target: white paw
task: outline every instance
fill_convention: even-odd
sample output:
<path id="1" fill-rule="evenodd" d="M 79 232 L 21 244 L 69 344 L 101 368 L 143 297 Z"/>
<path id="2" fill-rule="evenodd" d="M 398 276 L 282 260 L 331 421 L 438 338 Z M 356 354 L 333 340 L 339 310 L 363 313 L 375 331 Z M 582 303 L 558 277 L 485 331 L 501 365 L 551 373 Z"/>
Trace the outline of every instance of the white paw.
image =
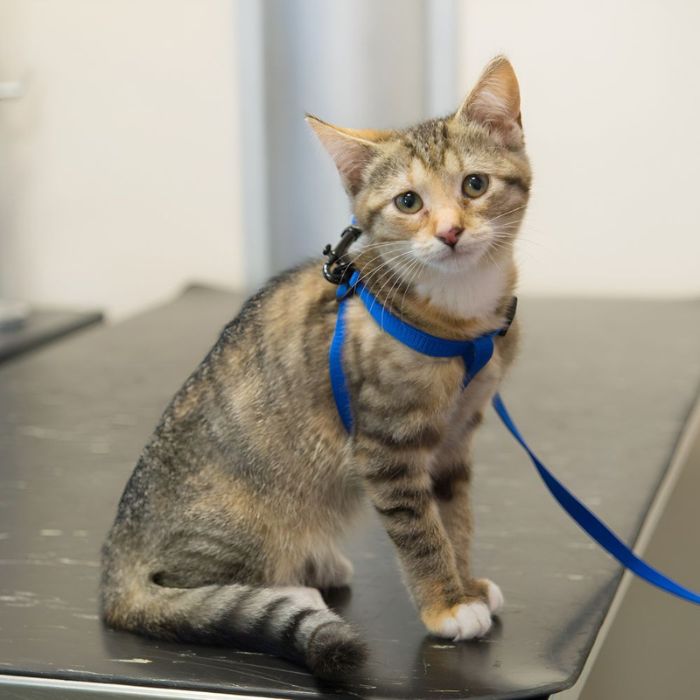
<path id="1" fill-rule="evenodd" d="M 287 596 L 295 603 L 302 608 L 325 609 L 327 606 L 320 593 L 316 588 L 298 586 L 300 587 L 276 587 L 276 591 L 281 594 Z"/>
<path id="2" fill-rule="evenodd" d="M 504 596 L 499 586 L 489 579 L 480 579 L 487 587 L 487 598 L 489 610 L 493 613 L 497 612 L 504 606 Z"/>
<path id="3" fill-rule="evenodd" d="M 489 609 L 486 604 L 480 601 L 457 605 L 441 620 L 438 629 L 432 630 L 434 634 L 455 641 L 477 638 L 485 635 L 491 627 L 491 618 Z"/>

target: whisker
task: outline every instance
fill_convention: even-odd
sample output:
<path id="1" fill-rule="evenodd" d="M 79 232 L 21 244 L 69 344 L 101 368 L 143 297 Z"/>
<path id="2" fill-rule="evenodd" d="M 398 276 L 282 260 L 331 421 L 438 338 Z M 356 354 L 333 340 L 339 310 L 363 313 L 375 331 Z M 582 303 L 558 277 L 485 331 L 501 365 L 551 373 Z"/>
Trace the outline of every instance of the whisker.
<path id="1" fill-rule="evenodd" d="M 396 277 L 400 277 L 400 272 L 393 269 L 388 278 L 382 285 L 375 295 L 374 294 L 374 299 L 370 307 L 370 313 L 373 308 L 374 304 L 378 302 L 381 303 L 379 300 L 379 296 L 385 287 Z M 382 307 L 382 320 L 380 324 L 383 330 L 383 325 L 384 307 Z"/>
<path id="2" fill-rule="evenodd" d="M 387 302 L 395 307 L 394 300 L 395 295 L 394 290 L 402 281 L 405 282 L 409 275 L 417 260 L 414 257 L 414 260 L 408 263 L 407 268 L 396 275 L 396 280 L 392 286 L 387 296 Z M 382 328 L 383 326 L 384 310 L 385 306 L 382 311 Z M 400 288 L 399 286 L 396 293 L 400 292 Z"/>
<path id="3" fill-rule="evenodd" d="M 384 248 L 403 245 L 406 242 L 402 240 L 400 241 L 391 241 L 374 243 L 358 248 L 355 252 L 359 254 L 372 250 L 380 248 Z"/>
<path id="4" fill-rule="evenodd" d="M 387 262 L 372 272 L 367 278 L 363 279 L 363 283 L 368 287 L 369 280 L 377 276 L 377 273 L 383 268 L 389 267 L 389 276 L 384 281 L 380 288 L 375 295 L 375 299 L 378 299 L 378 295 L 380 295 L 383 289 L 390 283 L 394 276 L 401 273 L 401 267 L 403 263 L 402 259 L 404 259 L 412 254 L 411 251 L 406 251 Z M 399 263 L 399 270 L 396 270 L 390 267 L 391 263 Z M 370 311 L 373 309 L 374 301 L 370 307 Z"/>
<path id="5" fill-rule="evenodd" d="M 389 265 L 393 262 L 405 256 L 411 255 L 412 251 L 409 250 L 395 255 L 388 259 L 384 259 L 384 262 L 370 272 L 367 276 L 363 278 L 363 282 L 366 284 L 374 277 L 384 268 Z M 380 255 L 373 259 L 373 260 L 384 257 Z"/>
<path id="6" fill-rule="evenodd" d="M 421 271 L 424 265 L 422 261 L 417 257 L 413 269 L 414 271 L 409 279 L 406 284 L 403 296 L 399 308 L 399 312 L 403 319 L 403 309 L 405 302 L 407 292 L 412 285 L 413 281 L 418 275 Z"/>
<path id="7" fill-rule="evenodd" d="M 364 261 L 367 266 L 368 265 L 372 263 L 376 260 L 384 260 L 384 256 L 381 252 L 379 255 L 375 255 L 374 257 L 369 260 Z M 385 262 L 377 268 L 370 273 L 371 274 L 376 271 L 381 269 L 383 266 L 387 264 L 387 263 L 386 259 Z M 389 262 L 394 259 L 390 258 Z"/>
<path id="8" fill-rule="evenodd" d="M 491 252 L 488 248 L 485 252 L 485 253 L 490 262 L 501 272 L 503 272 L 503 268 L 502 267 L 496 259 L 491 255 Z"/>
<path id="9" fill-rule="evenodd" d="M 399 256 L 391 262 L 395 264 L 398 263 L 398 269 L 390 268 L 391 272 L 385 280 L 375 296 L 378 298 L 381 293 L 386 286 L 391 283 L 395 276 L 403 274 L 406 268 L 405 257 L 412 257 L 412 251 L 407 251 L 406 254 Z M 410 265 L 409 261 L 408 265 Z"/>
<path id="10" fill-rule="evenodd" d="M 491 223 L 507 215 L 515 213 L 521 211 L 525 209 L 527 205 L 522 205 L 509 210 L 489 219 L 485 220 L 485 223 Z"/>

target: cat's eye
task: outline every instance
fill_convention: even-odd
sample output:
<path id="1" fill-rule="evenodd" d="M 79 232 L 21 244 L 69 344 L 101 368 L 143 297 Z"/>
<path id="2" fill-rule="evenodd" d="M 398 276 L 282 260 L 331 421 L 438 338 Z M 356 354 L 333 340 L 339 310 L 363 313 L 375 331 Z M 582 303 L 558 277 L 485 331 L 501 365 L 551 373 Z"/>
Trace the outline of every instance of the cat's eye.
<path id="1" fill-rule="evenodd" d="M 470 174 L 465 177 L 462 186 L 462 192 L 468 197 L 473 198 L 477 198 L 483 195 L 488 188 L 489 180 L 488 176 L 483 174 Z"/>
<path id="2" fill-rule="evenodd" d="M 402 212 L 408 214 L 414 214 L 421 210 L 423 206 L 423 202 L 420 196 L 416 192 L 408 191 L 397 196 L 394 200 L 396 207 Z"/>

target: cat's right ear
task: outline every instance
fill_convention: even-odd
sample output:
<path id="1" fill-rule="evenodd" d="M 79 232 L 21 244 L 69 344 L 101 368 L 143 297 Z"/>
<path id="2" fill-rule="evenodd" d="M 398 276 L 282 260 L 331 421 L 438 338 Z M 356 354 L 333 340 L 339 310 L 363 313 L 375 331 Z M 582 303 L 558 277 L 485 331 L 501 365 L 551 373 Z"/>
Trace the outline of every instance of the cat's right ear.
<path id="1" fill-rule="evenodd" d="M 498 56 L 488 64 L 476 85 L 455 115 L 454 119 L 478 123 L 486 127 L 496 139 L 511 147 L 522 147 L 523 142 L 522 123 L 520 111 L 520 96 L 517 78 L 510 62 L 503 56 Z"/>
<path id="2" fill-rule="evenodd" d="M 356 195 L 362 185 L 362 175 L 367 165 L 379 152 L 377 144 L 388 137 L 392 133 L 375 130 L 360 130 L 341 128 L 327 123 L 308 113 L 305 118 L 335 162 L 346 190 L 352 196 Z"/>

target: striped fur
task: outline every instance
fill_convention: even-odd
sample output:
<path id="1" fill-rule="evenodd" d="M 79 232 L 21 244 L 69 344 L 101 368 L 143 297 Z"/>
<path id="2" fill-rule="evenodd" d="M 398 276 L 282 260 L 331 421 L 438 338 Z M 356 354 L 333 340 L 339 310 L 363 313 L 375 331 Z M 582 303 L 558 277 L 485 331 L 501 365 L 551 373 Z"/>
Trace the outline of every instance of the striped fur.
<path id="1" fill-rule="evenodd" d="M 112 561 L 107 565 L 110 572 L 103 582 L 105 620 L 113 626 L 163 639 L 189 641 L 213 644 L 235 644 L 271 652 L 308 665 L 318 676 L 333 676 L 355 667 L 364 657 L 364 646 L 344 621 L 326 607 L 317 591 L 300 587 L 267 587 L 234 583 L 202 585 L 195 588 L 167 586 L 148 578 L 148 569 L 129 570 L 128 566 L 118 567 Z M 119 581 L 111 577 L 116 570 L 127 580 Z"/>
<path id="2" fill-rule="evenodd" d="M 348 438 L 335 410 L 327 367 L 328 350 L 336 317 L 335 289 L 321 277 L 317 260 L 279 275 L 251 298 L 172 400 L 142 454 L 122 496 L 115 521 L 103 549 L 101 612 L 110 626 L 161 638 L 255 646 L 304 663 L 318 676 L 335 677 L 360 665 L 365 647 L 348 624 L 327 608 L 317 589 L 348 585 L 353 568 L 335 543 L 367 498 L 395 545 L 409 590 L 429 632 L 461 640 L 486 633 L 503 598 L 494 583 L 473 577 L 470 567 L 470 442 L 484 408 L 514 356 L 518 332 L 516 323 L 505 338 L 497 338 L 493 361 L 461 392 L 463 367 L 459 358 L 427 358 L 397 343 L 378 326 L 358 300 L 349 299 L 344 357 L 356 431 Z M 350 252 L 373 293 L 394 312 L 435 335 L 470 338 L 501 325 L 517 278 L 511 247 L 526 205 L 530 176 L 523 146 L 515 79 L 509 64 L 503 58 L 490 65 L 474 91 L 455 114 L 402 131 L 354 131 L 312 122 L 336 162 L 365 234 Z M 488 173 L 490 187 L 481 199 L 467 200 L 461 191 L 462 179 L 471 172 Z M 425 208 L 414 216 L 399 212 L 392 200 L 406 188 L 420 192 Z M 464 232 L 450 253 L 436 237 L 445 226 L 459 226 Z"/>

